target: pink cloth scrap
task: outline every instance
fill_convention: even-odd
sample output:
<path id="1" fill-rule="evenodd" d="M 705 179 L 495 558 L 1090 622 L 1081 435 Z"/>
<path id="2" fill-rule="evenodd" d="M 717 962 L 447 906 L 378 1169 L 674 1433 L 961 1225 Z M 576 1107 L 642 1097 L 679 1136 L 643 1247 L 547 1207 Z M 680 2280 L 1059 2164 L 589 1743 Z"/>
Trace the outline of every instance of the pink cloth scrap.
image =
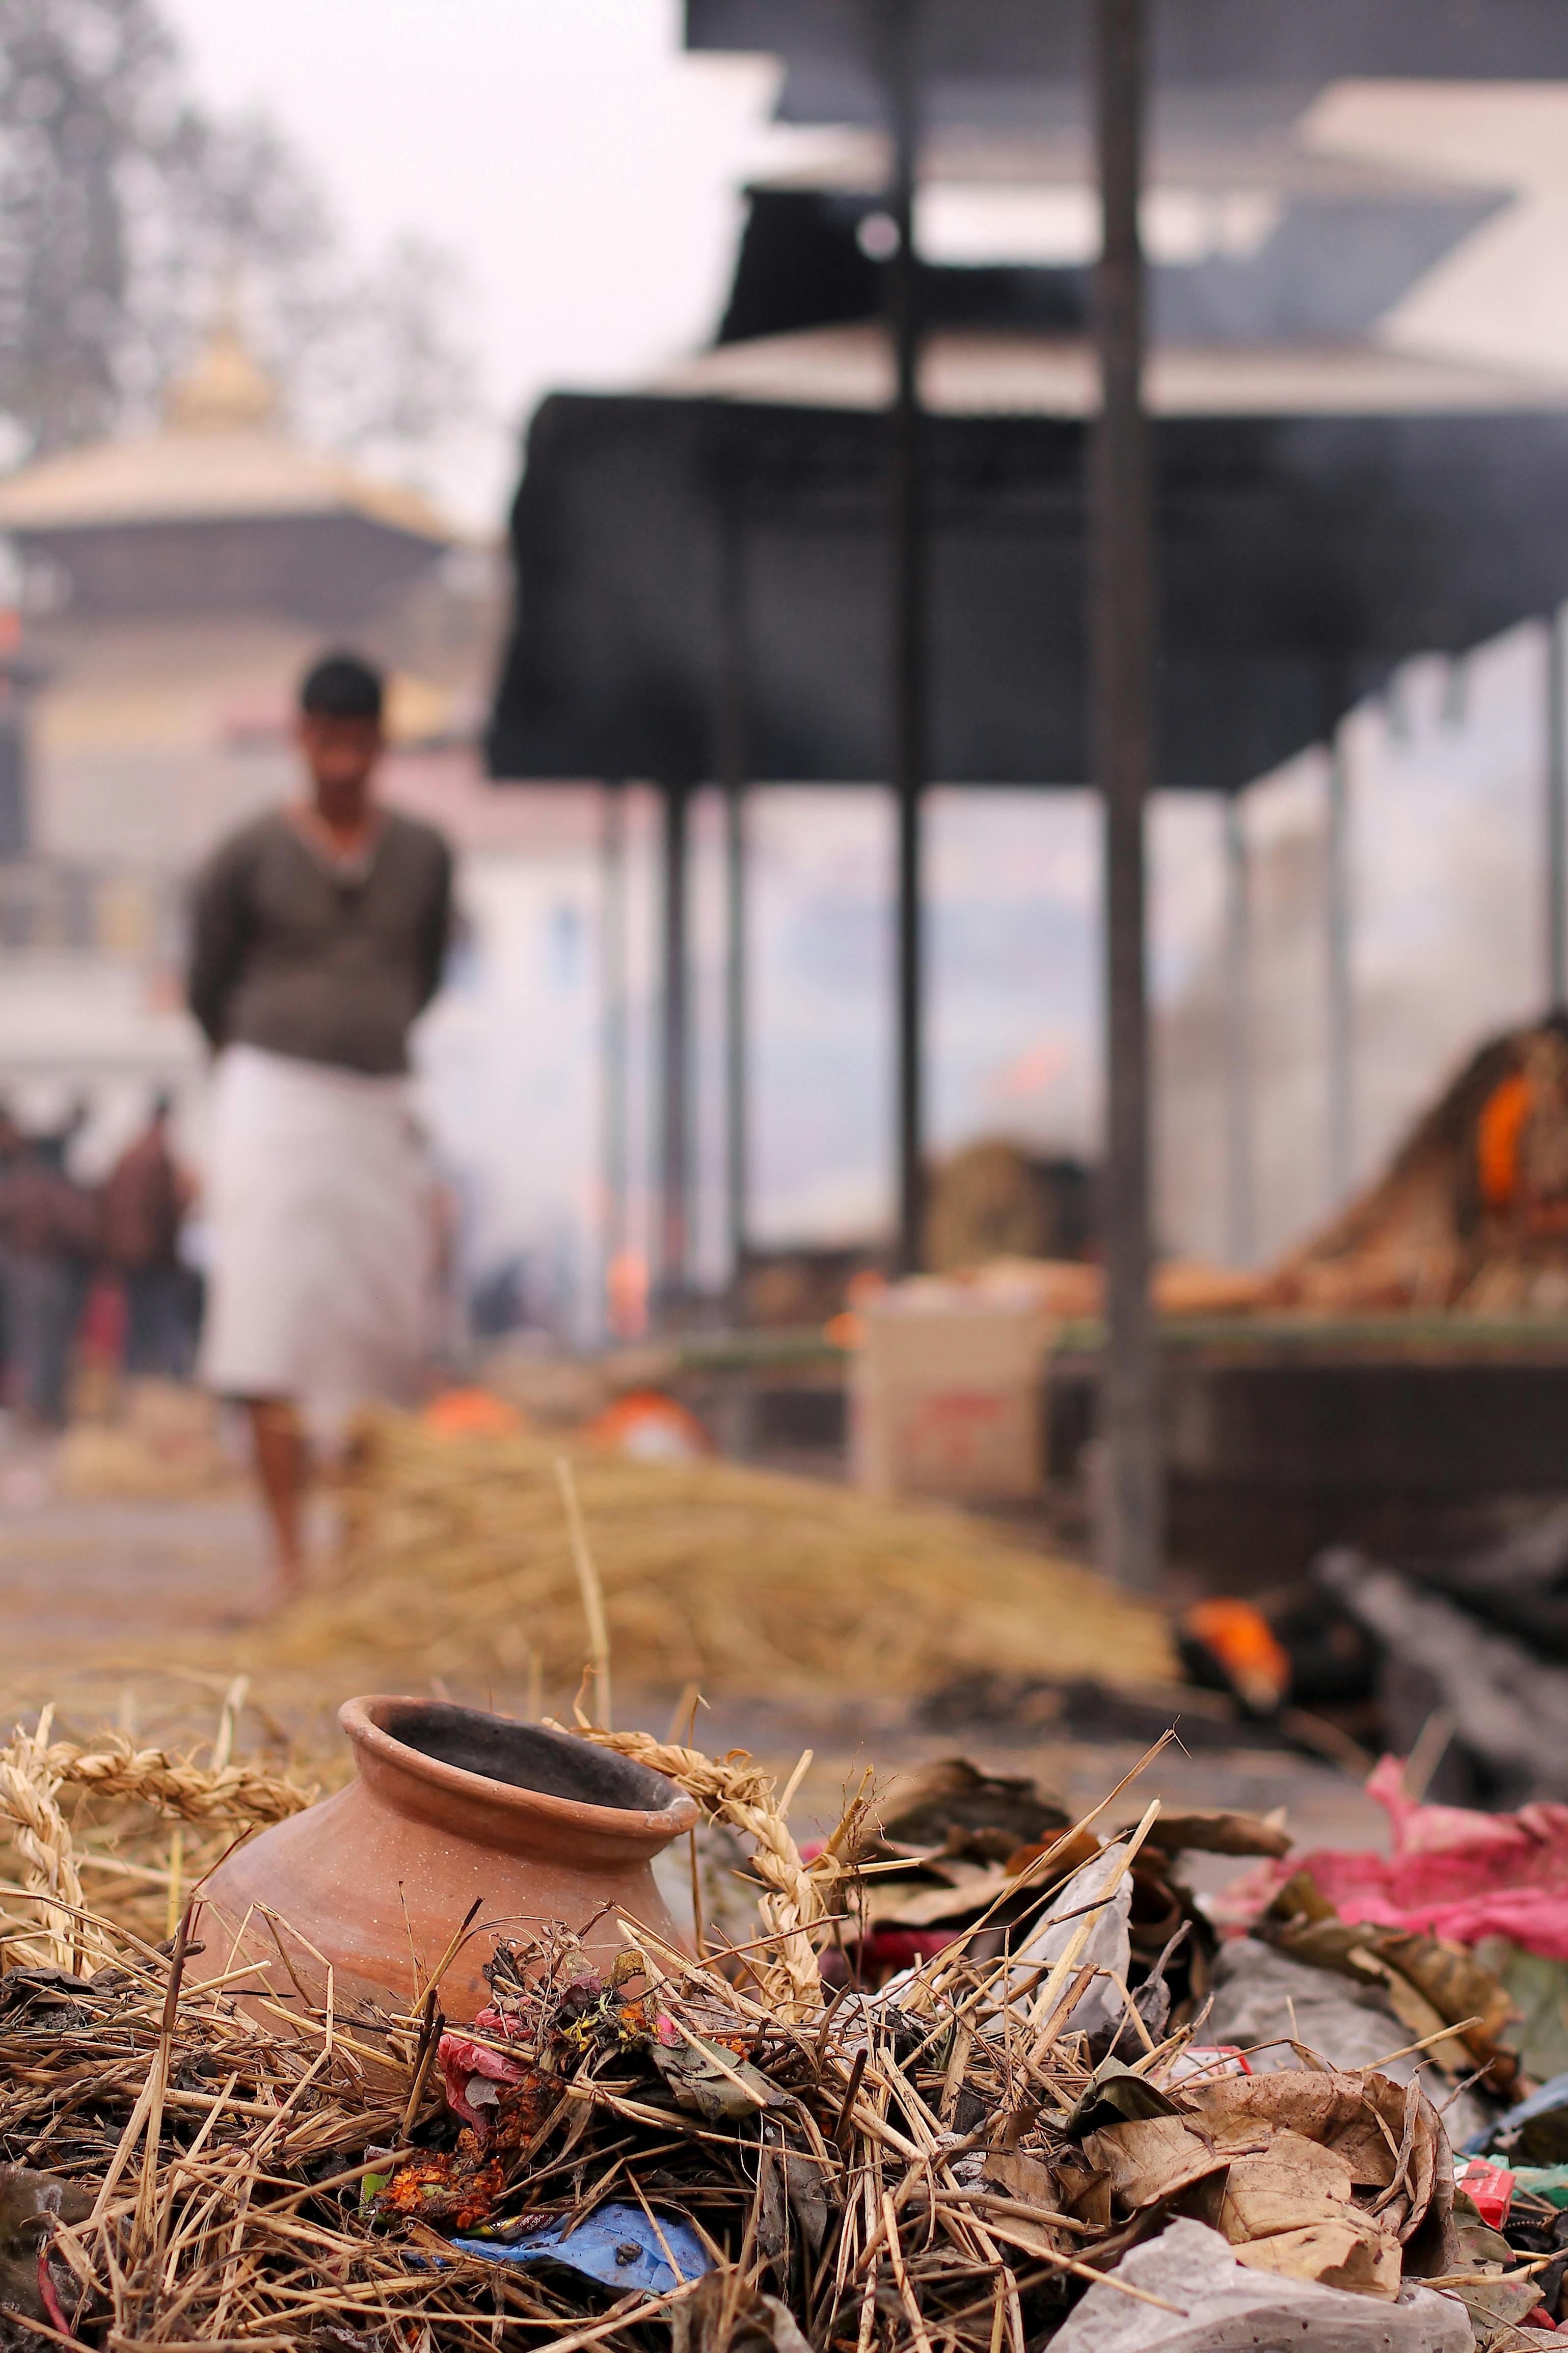
<path id="1" fill-rule="evenodd" d="M 441 2034 L 437 2052 L 448 2107 L 484 2138 L 488 2136 L 492 2116 L 499 2100 L 499 2088 L 525 2082 L 529 2071 L 521 2063 L 458 2031 L 447 2030 Z M 504 2034 L 507 2027 L 495 2010 L 487 2009 L 474 2022 L 480 2031 Z"/>
<path id="2" fill-rule="evenodd" d="M 1404 1792 L 1402 1760 L 1385 1756 L 1364 1785 L 1389 1812 L 1394 1852 L 1388 1858 L 1369 1851 L 1323 1849 L 1263 1863 L 1226 1887 L 1212 1900 L 1212 1916 L 1223 1926 L 1247 1927 L 1296 1872 L 1307 1871 L 1342 1919 L 1394 1930 L 1424 1933 L 1471 1946 L 1495 1934 L 1545 1957 L 1568 1960 L 1568 1804 L 1533 1803 L 1515 1813 L 1489 1814 L 1450 1807 L 1415 1805 Z"/>

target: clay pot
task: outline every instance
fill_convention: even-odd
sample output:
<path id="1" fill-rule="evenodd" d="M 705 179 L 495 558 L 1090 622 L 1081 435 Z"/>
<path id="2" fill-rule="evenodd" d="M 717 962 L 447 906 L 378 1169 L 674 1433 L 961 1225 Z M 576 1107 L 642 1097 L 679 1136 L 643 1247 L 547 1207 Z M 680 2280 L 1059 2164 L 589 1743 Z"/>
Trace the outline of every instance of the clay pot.
<path id="1" fill-rule="evenodd" d="M 416 2000 L 415 1955 L 426 1984 L 478 1899 L 480 1909 L 441 1980 L 440 2006 L 450 2020 L 469 2021 L 490 1998 L 480 1972 L 499 1936 L 523 1939 L 556 1921 L 582 1933 L 589 1949 L 607 1958 L 625 1948 L 616 1913 L 684 1948 L 652 1879 L 651 1858 L 696 1822 L 696 1803 L 663 1777 L 584 1741 L 488 1713 L 411 1697 L 373 1696 L 346 1701 L 338 1717 L 353 1748 L 358 1777 L 338 1794 L 258 1836 L 226 1860 L 205 1883 L 202 1936 L 210 1951 L 225 1928 L 240 1956 L 270 1962 L 267 1989 L 279 2000 L 298 1999 L 289 1969 L 315 2002 L 324 1995 L 323 1958 L 333 1966 L 335 2003 L 368 1997 L 384 2010 L 406 2010 Z M 285 1925 L 286 1969 L 269 1929 L 253 1907 L 264 1907 Z"/>

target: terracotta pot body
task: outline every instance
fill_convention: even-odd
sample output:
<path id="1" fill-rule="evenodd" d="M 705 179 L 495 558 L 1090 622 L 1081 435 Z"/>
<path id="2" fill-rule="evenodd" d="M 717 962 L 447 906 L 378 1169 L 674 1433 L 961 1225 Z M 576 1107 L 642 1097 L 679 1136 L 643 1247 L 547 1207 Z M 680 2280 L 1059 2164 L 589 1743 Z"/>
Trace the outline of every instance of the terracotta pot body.
<path id="1" fill-rule="evenodd" d="M 259 1835 L 224 1862 L 205 1883 L 202 1938 L 212 1953 L 219 1930 L 238 1940 L 237 1957 L 270 1962 L 266 1984 L 277 1999 L 299 1999 L 289 1971 L 319 2002 L 325 1979 L 318 1955 L 332 1965 L 336 2003 L 369 1997 L 383 2008 L 404 2011 L 416 2000 L 415 1959 L 426 1984 L 477 1901 L 476 1919 L 441 1978 L 440 2006 L 449 2020 L 469 2021 L 489 1999 L 480 1972 L 499 1937 L 524 1939 L 556 1921 L 582 1933 L 589 1949 L 606 1957 L 625 1949 L 617 1913 L 682 1946 L 651 1874 L 652 1857 L 697 1820 L 695 1802 L 665 1778 L 584 1741 L 479 1711 L 409 1697 L 371 1696 L 345 1702 L 339 1719 L 353 1748 L 358 1778 L 337 1795 Z M 284 1926 L 287 1968 L 259 1908 Z"/>

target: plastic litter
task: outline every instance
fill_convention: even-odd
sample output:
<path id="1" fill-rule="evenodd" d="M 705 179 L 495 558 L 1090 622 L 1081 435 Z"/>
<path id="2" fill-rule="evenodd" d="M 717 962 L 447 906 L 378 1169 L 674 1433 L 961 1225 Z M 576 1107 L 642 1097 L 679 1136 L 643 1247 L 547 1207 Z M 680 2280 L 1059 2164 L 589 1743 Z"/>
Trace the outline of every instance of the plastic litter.
<path id="1" fill-rule="evenodd" d="M 1239 2263 L 1218 2232 L 1196 2221 L 1178 2219 L 1160 2237 L 1124 2254 L 1112 2277 L 1160 2299 L 1169 2310 L 1135 2301 L 1104 2282 L 1092 2287 L 1052 2341 L 1052 2353 L 1238 2353 L 1285 2346 L 1310 2345 L 1312 2353 L 1474 2353 L 1471 2323 L 1462 2304 L 1434 2290 L 1406 2284 L 1394 2303 L 1299 2280 L 1283 2280 Z"/>
<path id="2" fill-rule="evenodd" d="M 1528 2164 L 1552 2168 L 1568 2163 L 1568 2073 L 1549 2081 L 1527 2099 L 1508 2110 L 1485 2135 L 1465 2144 L 1466 2153 L 1497 2152 L 1517 2153 Z"/>
<path id="3" fill-rule="evenodd" d="M 1144 1814 L 1152 1868 L 1080 1822 L 1016 1855 L 1017 1821 L 973 1819 L 1026 1800 L 948 1770 L 942 1810 L 894 1867 L 972 1906 L 977 1883 L 934 1871 L 964 1863 L 1014 1911 L 995 1945 L 901 1984 L 826 1995 L 806 1927 L 790 1926 L 699 1962 L 630 1941 L 607 1968 L 558 1923 L 494 1945 L 484 1968 L 490 2010 L 444 2039 L 433 1991 L 420 2022 L 359 2005 L 352 2051 L 248 2019 L 229 1990 L 182 1974 L 188 1927 L 176 1944 L 163 2024 L 142 1964 L 77 1977 L 52 1964 L 12 1968 L 0 1989 L 0 2057 L 12 2092 L 11 2147 L 28 2147 L 46 2126 L 52 2158 L 89 2200 L 143 2118 L 150 2139 L 143 2181 L 175 2167 L 237 2211 L 206 2257 L 172 2237 L 163 2292 L 188 2342 L 243 2296 L 246 2320 L 288 2336 L 301 2272 L 320 2310 L 342 2312 L 344 2280 L 442 2338 L 481 2334 L 506 2277 L 558 2347 L 667 2325 L 672 2353 L 796 2353 L 877 2341 L 879 2353 L 934 2353 L 1049 2341 L 1081 2302 L 1063 2345 L 1134 2343 L 1154 2312 L 1158 2348 L 1339 2347 L 1350 2353 L 1460 2353 L 1473 2312 L 1491 2331 L 1563 2311 L 1568 2214 L 1517 2184 L 1504 2234 L 1457 2187 L 1438 2101 L 1370 2067 L 1242 2070 L 1250 2037 L 1200 2024 L 1205 1989 L 1184 1990 L 1173 2037 L 1126 2064 L 1060 2020 L 1107 1961 L 1081 1957 L 1134 1880 L 1112 1955 L 1148 1973 L 1121 1997 L 1145 1995 L 1178 1943 L 1199 1944 L 1165 1864 L 1187 1846 L 1277 1854 L 1283 1832 L 1235 1817 Z M 1323 1932 L 1324 1967 L 1250 1938 L 1230 1954 L 1352 2008 L 1378 2062 L 1423 2033 L 1384 2015 L 1384 1978 L 1357 1982 L 1366 1931 L 1282 1905 L 1279 1925 Z M 676 1767 L 685 1780 L 759 1819 L 758 1857 L 793 1857 L 766 1782 L 749 1764 L 675 1752 L 646 1734 L 583 1736 Z M 262 2148 L 249 2114 L 153 2119 L 153 2092 L 205 2079 L 215 2048 L 243 2057 L 263 2116 L 293 2103 L 289 2142 Z M 51 2283 L 65 2327 L 34 2272 L 49 2333 L 90 2346 L 111 2326 L 121 2276 L 89 2232 L 78 2271 Z M 789 1862 L 775 1874 L 800 1920 L 843 1884 Z M 1197 2266 L 1145 2306 L 1119 2291 L 1184 2245 Z M 174 1767 L 118 1745 L 92 1755 L 161 1788 Z M 1201 2034 L 1226 2073 L 1170 2080 L 1186 2034 Z M 824 1850 L 840 1874 L 859 1860 L 859 1800 Z M 1058 1957 L 1048 1983 L 1021 1960 L 1013 1927 Z M 1004 2041 L 984 2031 L 1012 1973 L 1016 2031 Z M 40 2218 L 36 2179 L 13 2179 L 25 2236 Z M 18 1734 L 16 1760 L 85 1754 Z M 279 2269 L 278 2228 L 314 2252 Z M 315 2158 L 303 2210 L 290 2147 Z M 104 1915 L 91 1922 L 111 1957 L 123 1932 Z M 218 1777 L 183 1766 L 181 1785 L 210 1791 Z M 363 2177 L 357 2211 L 331 2195 Z M 1467 2022 L 1445 2010 L 1438 2044 Z M 1554 2087 L 1538 2124 L 1557 2127 Z M 752 1993 L 726 1973 L 744 1958 Z M 1523 2170 L 1496 2156 L 1485 2177 Z"/>
<path id="4" fill-rule="evenodd" d="M 1515 2173 L 1491 2164 L 1483 2158 L 1473 2158 L 1456 2163 L 1455 2174 L 1456 2187 L 1464 2189 L 1483 2220 L 1490 2227 L 1500 2232 L 1508 2220 L 1516 2186 Z"/>
<path id="5" fill-rule="evenodd" d="M 1407 2083 L 1423 2066 L 1422 2053 L 1389 2056 L 1413 2040 L 1381 1987 L 1357 1985 L 1353 1980 L 1288 1957 L 1248 1936 L 1222 1944 L 1213 1966 L 1213 2003 L 1205 2025 L 1215 2042 L 1237 2045 L 1246 2052 L 1248 2070 L 1258 2073 L 1308 2066 L 1302 2048 L 1344 2071 L 1376 2065 L 1395 2083 Z M 1450 2139 L 1458 2143 L 1489 2130 L 1495 2112 L 1490 2103 L 1472 2090 L 1454 2094 L 1445 2117 Z"/>
<path id="6" fill-rule="evenodd" d="M 1093 1921 L 1076 1958 L 1079 1968 L 1093 1967 L 1098 1972 L 1064 2021 L 1068 2031 L 1094 2035 L 1108 2030 L 1113 2033 L 1125 2019 L 1127 2010 L 1120 1988 L 1126 1983 L 1131 1956 L 1130 1931 L 1132 1878 L 1124 1867 L 1124 1850 L 1111 1846 L 1088 1862 L 1060 1887 L 1037 1926 L 1018 1948 L 1009 1984 L 1025 1985 L 1058 1960 L 1083 1927 L 1086 1912 L 1118 1872 L 1121 1873 L 1104 1908 Z"/>
<path id="7" fill-rule="evenodd" d="M 638 2205 L 611 2200 L 578 2222 L 570 2213 L 513 2239 L 461 2237 L 451 2242 L 454 2253 L 523 2269 L 547 2263 L 563 2266 L 607 2288 L 659 2295 L 712 2271 L 714 2262 L 690 2222 L 672 2213 L 644 2212 Z"/>
<path id="8" fill-rule="evenodd" d="M 1167 2073 L 1166 2080 L 1169 2084 L 1178 2085 L 1195 2081 L 1209 2081 L 1254 2072 L 1248 2057 L 1240 2047 L 1233 2044 L 1201 2044 L 1192 2043 L 1177 2053 Z"/>
<path id="9" fill-rule="evenodd" d="M 1534 1802 L 1515 1812 L 1484 1814 L 1455 1807 L 1414 1805 L 1404 1793 L 1401 1760 L 1384 1757 L 1364 1786 L 1389 1812 L 1394 1852 L 1389 1858 L 1369 1852 L 1327 1849 L 1262 1862 L 1210 1900 L 1211 1915 L 1222 1925 L 1248 1926 L 1297 1870 L 1309 1872 L 1324 1896 L 1343 1919 L 1425 1933 L 1472 1947 L 1489 1936 L 1500 1936 L 1533 1953 L 1568 1961 L 1568 1804 Z"/>
<path id="10" fill-rule="evenodd" d="M 1568 2208 L 1568 2164 L 1545 2167 L 1521 2166 L 1514 2169 L 1511 2177 L 1518 2191 L 1544 2201 L 1561 2211 Z"/>

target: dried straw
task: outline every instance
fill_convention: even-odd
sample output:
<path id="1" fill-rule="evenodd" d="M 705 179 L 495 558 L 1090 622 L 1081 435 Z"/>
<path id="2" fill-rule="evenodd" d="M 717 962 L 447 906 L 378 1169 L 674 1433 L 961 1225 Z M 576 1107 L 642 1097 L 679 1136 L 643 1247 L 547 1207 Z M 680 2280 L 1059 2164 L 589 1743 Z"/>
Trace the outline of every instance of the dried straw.
<path id="1" fill-rule="evenodd" d="M 753 1869 L 764 1891 L 758 1903 L 769 1957 L 752 1970 L 782 2017 L 808 2015 L 821 2005 L 821 1983 L 813 1936 L 828 1917 L 833 1889 L 851 1874 L 857 1839 L 869 1814 L 871 1776 L 868 1774 L 858 1794 L 809 1866 L 804 1862 L 776 1797 L 773 1777 L 757 1768 L 750 1758 L 714 1760 L 697 1749 L 658 1741 L 639 1732 L 615 1733 L 579 1725 L 582 1736 L 668 1778 L 698 1800 L 709 1820 L 727 1824 L 752 1841 Z"/>
<path id="2" fill-rule="evenodd" d="M 1087 1571 L 1016 1546 L 979 1522 L 937 1505 L 884 1504 L 841 1487 L 714 1462 L 648 1465 L 584 1446 L 572 1464 L 620 1682 L 630 1688 L 677 1690 L 695 1679 L 705 1692 L 819 1699 L 825 1694 L 916 1694 L 973 1670 L 1058 1678 L 1089 1675 L 1120 1686 L 1171 1681 L 1177 1672 L 1164 1617 Z M 432 1675 L 454 1681 L 529 1672 L 535 1661 L 555 1688 L 575 1689 L 584 1657 L 583 1594 L 554 1467 L 560 1451 L 525 1437 L 448 1439 L 385 1412 L 365 1422 L 355 1475 L 345 1497 L 347 1540 L 331 1580 L 251 1639 L 247 1662 L 272 1679 L 331 1669 L 338 1688 L 425 1687 Z"/>

